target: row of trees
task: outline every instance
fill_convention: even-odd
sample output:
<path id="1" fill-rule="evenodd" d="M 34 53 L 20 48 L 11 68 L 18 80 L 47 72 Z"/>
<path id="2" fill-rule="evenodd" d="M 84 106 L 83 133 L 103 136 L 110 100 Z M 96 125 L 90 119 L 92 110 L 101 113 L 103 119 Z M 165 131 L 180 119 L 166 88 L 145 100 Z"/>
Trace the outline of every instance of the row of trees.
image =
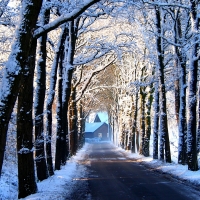
<path id="1" fill-rule="evenodd" d="M 124 148 L 131 149 L 135 153 L 135 139 L 138 149 L 138 130 L 140 133 L 140 146 L 138 151 L 145 156 L 149 156 L 149 145 L 151 129 L 151 118 L 150 116 L 153 99 L 154 98 L 153 139 L 153 157 L 157 159 L 159 154 L 161 159 L 171 163 L 170 145 L 169 138 L 167 105 L 166 92 L 173 89 L 175 104 L 175 113 L 179 132 L 178 155 L 178 162 L 181 164 L 188 164 L 188 169 L 194 171 L 198 170 L 197 152 L 198 143 L 197 139 L 199 140 L 197 124 L 197 82 L 199 51 L 199 19 L 197 15 L 198 1 L 191 1 L 182 6 L 175 2 L 170 6 L 166 3 L 147 2 L 140 12 L 134 11 L 138 15 L 134 14 L 136 27 L 138 23 L 142 26 L 140 34 L 136 41 L 141 41 L 138 47 L 141 57 L 135 57 L 130 54 L 123 59 L 126 63 L 128 72 L 124 71 L 119 79 L 120 83 L 128 87 L 128 92 L 121 92 L 122 96 L 117 98 L 121 101 L 127 101 L 127 97 L 135 94 L 132 100 L 128 99 L 129 104 L 123 102 L 119 109 L 123 112 L 120 116 L 123 120 L 119 119 L 119 127 L 121 135 L 121 143 Z M 131 80 L 127 80 L 127 74 L 136 75 Z M 139 110 L 140 110 L 140 121 L 138 125 L 136 124 Z M 131 101 L 133 109 L 128 109 L 129 114 L 126 110 Z M 130 120 L 123 121 L 126 113 Z M 186 102 L 186 89 L 188 92 L 188 97 Z M 158 148 L 158 132 L 159 134 L 159 151 Z M 121 66 L 125 67 L 124 62 Z M 129 88 L 133 88 L 132 92 Z M 129 121 L 132 121 L 130 126 Z"/>
<path id="2" fill-rule="evenodd" d="M 105 15 L 109 12 L 109 5 L 106 12 L 100 7 L 104 4 L 96 4 L 87 12 L 84 11 L 98 1 L 86 1 L 84 4 L 79 1 L 80 6 L 75 5 L 79 2 L 61 1 L 56 2 L 46 1 L 32 1 L 28 0 L 19 5 L 20 9 L 19 24 L 16 28 L 15 39 L 8 60 L 3 69 L 3 76 L 1 85 L 0 126 L 0 144 L 1 148 L 0 155 L 0 172 L 1 172 L 3 161 L 9 122 L 15 105 L 17 114 L 16 121 L 18 168 L 18 181 L 19 193 L 18 197 L 21 198 L 36 192 L 37 188 L 35 176 L 34 161 L 36 166 L 37 180 L 41 181 L 54 174 L 54 170 L 59 170 L 66 162 L 68 158 L 76 153 L 77 149 L 81 147 L 83 143 L 82 127 L 84 116 L 83 118 L 82 104 L 78 103 L 78 111 L 75 102 L 75 90 L 76 86 L 72 85 L 73 73 L 75 70 L 76 66 L 84 65 L 96 59 L 99 59 L 111 50 L 102 50 L 98 44 L 94 44 L 93 48 L 88 47 L 82 38 L 83 33 L 90 27 L 98 16 Z M 57 111 L 56 116 L 57 120 L 55 154 L 55 165 L 53 168 L 52 151 L 52 108 L 53 102 L 56 102 Z M 55 38 L 47 32 L 59 28 L 53 32 L 59 36 Z M 55 101 L 56 88 L 57 84 L 57 97 Z M 51 72 L 47 71 L 50 66 Z M 46 120 L 44 125 L 44 115 Z M 83 52 L 82 48 L 87 49 Z M 102 65 L 100 68 L 107 67 Z M 78 121 L 77 114 L 80 116 Z M 52 54 L 53 58 L 49 58 Z M 48 82 L 45 78 L 48 77 Z"/>
<path id="3" fill-rule="evenodd" d="M 17 9 L 8 8 L 9 1 L 2 1 L 1 18 L 3 29 L 15 31 L 13 44 L 6 64 L 1 61 L 2 71 L 0 101 L 0 173 L 2 168 L 7 137 L 8 127 L 13 111 L 17 113 L 16 122 L 18 164 L 19 198 L 24 197 L 37 191 L 34 164 L 36 165 L 37 179 L 41 181 L 54 174 L 54 169 L 59 170 L 66 162 L 68 158 L 76 153 L 77 149 L 83 145 L 84 137 L 84 120 L 90 111 L 99 109 L 107 111 L 109 115 L 109 122 L 112 126 L 114 143 L 128 150 L 149 156 L 150 135 L 153 131 L 153 158 L 171 162 L 170 141 L 168 127 L 169 122 L 167 105 L 170 104 L 167 98 L 168 93 L 174 94 L 175 114 L 179 130 L 178 160 L 179 164 L 188 164 L 189 170 L 198 170 L 197 156 L 200 138 L 198 134 L 196 113 L 197 103 L 197 78 L 199 54 L 199 23 L 198 8 L 199 2 L 194 0 L 163 2 L 148 1 L 144 2 L 108 1 L 88 0 L 83 3 L 79 1 L 42 1 L 24 0 Z M 9 20 L 5 22 L 5 16 L 13 17 L 13 12 L 18 17 L 18 27 Z M 56 138 L 53 131 L 54 114 L 52 108 L 56 104 Z M 7 46 L 2 48 L 5 56 L 9 53 L 4 50 L 9 46 L 3 36 L 1 42 Z M 53 168 L 53 151 L 55 147 L 55 165 Z M 186 102 L 186 91 L 188 91 L 188 97 Z M 19 9 L 21 14 L 17 14 Z"/>
<path id="4" fill-rule="evenodd" d="M 199 1 L 161 2 L 148 1 L 144 2 L 137 2 L 137 6 L 133 3 L 126 8 L 129 12 L 120 12 L 120 21 L 112 27 L 120 27 L 120 40 L 125 41 L 123 47 L 117 49 L 118 59 L 112 73 L 114 84 L 98 86 L 99 90 L 99 97 L 103 90 L 112 99 L 112 103 L 104 101 L 105 107 L 110 116 L 110 123 L 112 124 L 114 132 L 113 138 L 115 143 L 133 152 L 138 152 L 146 156 L 150 155 L 149 148 L 151 131 L 153 134 L 153 158 L 171 162 L 170 142 L 169 133 L 169 124 L 170 120 L 168 116 L 171 111 L 171 104 L 170 99 L 174 94 L 174 120 L 176 120 L 178 129 L 178 163 L 188 165 L 188 169 L 194 171 L 198 170 L 198 162 L 197 157 L 199 150 L 199 133 L 197 105 L 198 97 L 197 91 L 199 58 L 199 20 L 198 11 Z M 97 88 L 94 84 L 91 84 L 91 87 Z M 103 81 L 100 76 L 99 79 Z"/>

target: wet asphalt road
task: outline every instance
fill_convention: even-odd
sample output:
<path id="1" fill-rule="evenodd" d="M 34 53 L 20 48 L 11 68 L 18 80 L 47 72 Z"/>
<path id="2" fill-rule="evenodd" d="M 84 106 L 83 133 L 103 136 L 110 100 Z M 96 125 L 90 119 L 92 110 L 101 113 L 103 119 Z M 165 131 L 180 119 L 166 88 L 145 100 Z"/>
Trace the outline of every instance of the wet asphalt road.
<path id="1" fill-rule="evenodd" d="M 70 198 L 66 199 L 77 200 L 85 200 L 83 199 L 92 200 L 189 200 L 193 200 L 200 199 L 200 192 L 175 180 L 166 177 L 166 175 L 156 172 L 142 165 L 133 159 L 127 158 L 121 152 L 117 151 L 117 148 L 113 145 L 109 143 L 94 143 L 89 146 L 90 147 L 85 160 L 82 164 L 86 165 L 87 171 L 87 177 L 78 177 L 74 180 L 75 182 L 73 192 Z"/>

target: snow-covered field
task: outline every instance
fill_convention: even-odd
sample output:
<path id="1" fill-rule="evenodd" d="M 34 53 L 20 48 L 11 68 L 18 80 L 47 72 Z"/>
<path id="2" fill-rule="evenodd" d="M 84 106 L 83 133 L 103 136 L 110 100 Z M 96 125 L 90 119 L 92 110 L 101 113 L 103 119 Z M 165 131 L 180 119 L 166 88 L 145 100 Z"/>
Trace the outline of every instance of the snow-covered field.
<path id="1" fill-rule="evenodd" d="M 76 156 L 73 156 L 61 170 L 55 171 L 55 175 L 44 181 L 37 183 L 38 187 L 38 193 L 29 196 L 24 199 L 29 200 L 48 200 L 52 199 L 63 200 L 68 196 L 69 196 L 73 189 L 73 184 L 75 184 L 74 179 L 82 177 L 87 177 L 87 173 L 86 168 L 82 163 L 87 157 L 87 153 L 90 149 L 91 144 L 86 143 L 83 149 L 79 150 Z M 118 147 L 116 150 L 123 155 L 128 158 L 136 159 L 140 162 L 150 165 L 151 167 L 173 175 L 181 179 L 186 180 L 196 185 L 200 185 L 200 171 L 194 172 L 188 171 L 186 166 L 179 165 L 173 162 L 170 164 L 162 162 L 158 160 L 153 160 L 152 157 L 144 157 L 137 154 L 133 154 L 122 149 Z M 4 169 L 5 172 L 2 175 L 0 182 L 0 200 L 13 200 L 17 199 L 17 175 L 16 168 L 11 165 L 3 165 L 6 166 L 6 170 Z"/>

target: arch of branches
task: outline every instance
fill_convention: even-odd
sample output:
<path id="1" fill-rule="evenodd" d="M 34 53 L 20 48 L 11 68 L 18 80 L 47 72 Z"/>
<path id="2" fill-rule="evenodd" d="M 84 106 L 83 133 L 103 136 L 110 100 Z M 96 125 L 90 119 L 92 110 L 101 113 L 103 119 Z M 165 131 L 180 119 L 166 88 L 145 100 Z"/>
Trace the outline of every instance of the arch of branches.
<path id="1" fill-rule="evenodd" d="M 16 134 L 16 147 L 18 162 L 19 199 L 37 191 L 35 172 L 39 181 L 46 179 L 67 162 L 68 158 L 76 153 L 84 144 L 84 133 L 85 119 L 91 111 L 107 111 L 109 118 L 109 123 L 112 128 L 112 141 L 123 148 L 148 156 L 153 153 L 153 159 L 160 159 L 167 162 L 171 162 L 171 148 L 174 148 L 170 129 L 177 128 L 177 133 L 178 163 L 188 165 L 188 169 L 194 171 L 198 170 L 198 161 L 197 157 L 200 146 L 199 116 L 198 105 L 199 97 L 197 93 L 199 58 L 199 17 L 198 12 L 199 2 L 195 0 L 175 1 L 117 1 L 95 0 L 77 1 L 25 0 L 21 3 L 11 6 L 8 1 L 4 0 L 0 3 L 1 7 L 0 13 L 2 30 L 1 35 L 1 81 L 0 104 L 0 174 L 2 169 L 6 147 L 9 142 L 10 129 L 14 127 Z M 17 20 L 18 25 L 13 24 L 12 20 Z M 4 35 L 9 29 L 10 35 Z M 8 41 L 12 41 L 11 48 Z M 150 145 L 154 147 L 150 152 Z M 52 165 L 55 158 L 55 166 Z"/>

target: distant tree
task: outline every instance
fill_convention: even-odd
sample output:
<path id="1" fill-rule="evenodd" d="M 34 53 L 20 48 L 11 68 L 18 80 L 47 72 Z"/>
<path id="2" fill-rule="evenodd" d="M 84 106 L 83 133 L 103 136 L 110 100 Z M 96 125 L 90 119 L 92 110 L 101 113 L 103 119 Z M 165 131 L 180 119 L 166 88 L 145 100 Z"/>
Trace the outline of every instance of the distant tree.
<path id="1" fill-rule="evenodd" d="M 153 82 L 151 79 L 148 87 L 149 89 L 149 90 L 147 94 L 146 109 L 145 121 L 145 125 L 146 129 L 144 137 L 144 142 L 143 153 L 145 157 L 146 155 L 146 157 L 150 155 L 150 143 L 151 127 L 151 110 L 153 99 L 153 90 L 154 90 L 153 86 Z"/>
<path id="2" fill-rule="evenodd" d="M 84 146 L 85 142 L 85 133 L 84 135 L 85 129 L 85 125 L 84 127 L 85 122 L 84 117 L 85 119 L 83 108 L 82 101 L 80 101 L 78 105 L 78 110 L 77 108 L 78 116 L 78 149 L 80 149 Z"/>
<path id="3" fill-rule="evenodd" d="M 69 123 L 70 137 L 69 135 L 70 141 L 70 153 L 71 155 L 75 155 L 77 151 L 78 147 L 78 121 L 77 108 L 75 99 L 76 97 L 76 92 L 75 87 L 72 87 L 71 94 L 70 102 L 69 107 Z"/>
<path id="4" fill-rule="evenodd" d="M 153 123 L 154 121 L 153 132 L 153 157 L 154 159 L 158 159 L 158 140 L 159 124 L 159 85 L 157 75 L 156 73 L 155 76 L 156 79 L 154 83 L 154 116 Z"/>
<path id="5" fill-rule="evenodd" d="M 139 153 L 143 155 L 144 155 L 144 140 L 146 128 L 145 125 L 145 112 L 146 96 L 146 86 L 141 84 L 140 89 L 140 146 Z M 145 75 L 146 71 L 145 73 L 146 69 L 144 65 L 141 70 L 142 70 L 141 78 L 141 82 L 146 80 L 144 80 Z"/>
<path id="6" fill-rule="evenodd" d="M 132 132 L 132 150 L 130 150 L 134 153 L 136 152 L 136 148 L 138 153 L 139 149 L 139 136 L 137 124 L 138 110 L 138 94 L 139 92 L 137 91 L 137 87 L 136 85 L 136 90 L 135 97 L 133 103 L 133 117 Z M 135 69 L 135 82 L 136 80 L 136 73 L 137 69 Z"/>

